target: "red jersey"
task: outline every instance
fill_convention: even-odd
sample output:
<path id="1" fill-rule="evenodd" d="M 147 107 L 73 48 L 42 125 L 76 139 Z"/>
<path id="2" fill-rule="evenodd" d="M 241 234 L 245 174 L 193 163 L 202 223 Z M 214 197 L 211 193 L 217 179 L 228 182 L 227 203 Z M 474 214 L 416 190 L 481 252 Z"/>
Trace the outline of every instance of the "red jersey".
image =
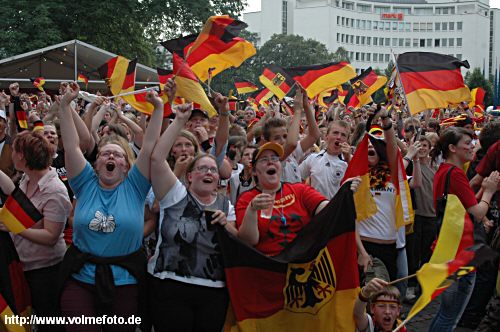
<path id="1" fill-rule="evenodd" d="M 309 223 L 320 203 L 326 200 L 324 196 L 310 186 L 300 183 L 282 183 L 282 189 L 276 192 L 274 205 L 271 218 L 267 219 L 260 216 L 260 211 L 257 212 L 258 218 L 259 241 L 255 248 L 265 254 L 271 256 L 278 255 L 288 244 L 294 240 L 297 234 L 303 227 Z M 241 195 L 236 204 L 236 221 L 238 229 L 241 225 L 247 208 L 254 197 L 262 192 L 258 188 L 254 188 Z"/>

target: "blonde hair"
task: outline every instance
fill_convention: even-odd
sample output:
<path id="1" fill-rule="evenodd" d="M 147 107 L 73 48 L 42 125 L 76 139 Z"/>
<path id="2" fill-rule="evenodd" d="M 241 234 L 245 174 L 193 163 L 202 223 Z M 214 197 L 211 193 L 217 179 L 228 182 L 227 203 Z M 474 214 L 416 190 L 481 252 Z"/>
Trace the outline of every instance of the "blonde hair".
<path id="1" fill-rule="evenodd" d="M 114 134 L 103 137 L 98 144 L 98 151 L 100 151 L 103 146 L 110 144 L 115 144 L 121 147 L 124 151 L 126 155 L 129 167 L 130 169 L 135 162 L 135 157 L 133 152 L 127 140 L 121 136 Z"/>

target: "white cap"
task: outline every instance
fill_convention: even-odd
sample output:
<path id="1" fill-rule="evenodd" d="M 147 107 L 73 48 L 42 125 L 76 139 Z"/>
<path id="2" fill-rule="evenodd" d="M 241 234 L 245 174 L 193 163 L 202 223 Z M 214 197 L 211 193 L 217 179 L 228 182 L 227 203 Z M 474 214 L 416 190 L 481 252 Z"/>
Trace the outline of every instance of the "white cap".
<path id="1" fill-rule="evenodd" d="M 2 118 L 6 121 L 7 121 L 6 112 L 4 110 L 0 110 L 0 118 Z"/>

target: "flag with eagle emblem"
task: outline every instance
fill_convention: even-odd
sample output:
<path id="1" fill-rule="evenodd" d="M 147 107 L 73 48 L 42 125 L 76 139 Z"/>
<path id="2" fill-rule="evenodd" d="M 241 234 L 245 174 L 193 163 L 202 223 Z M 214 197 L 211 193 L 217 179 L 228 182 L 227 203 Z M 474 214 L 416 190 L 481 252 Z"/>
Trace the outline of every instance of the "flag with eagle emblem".
<path id="1" fill-rule="evenodd" d="M 225 331 L 354 331 L 353 308 L 359 289 L 359 283 L 355 234 L 355 212 L 353 195 L 349 184 L 345 184 L 339 191 L 332 201 L 301 230 L 294 241 L 278 255 L 273 257 L 265 256 L 254 248 L 244 245 L 221 229 L 218 232 L 218 239 L 223 255 L 227 287 L 231 298 L 231 304 L 226 320 Z"/>

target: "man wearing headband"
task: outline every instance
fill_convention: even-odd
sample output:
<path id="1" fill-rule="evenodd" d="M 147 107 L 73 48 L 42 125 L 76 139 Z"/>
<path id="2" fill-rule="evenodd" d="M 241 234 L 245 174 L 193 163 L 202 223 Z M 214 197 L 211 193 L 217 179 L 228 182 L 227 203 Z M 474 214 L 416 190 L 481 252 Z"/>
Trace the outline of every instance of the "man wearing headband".
<path id="1" fill-rule="evenodd" d="M 400 294 L 397 288 L 393 286 L 387 286 L 387 282 L 381 279 L 372 278 L 361 290 L 356 300 L 353 313 L 356 324 L 357 331 L 364 332 L 364 331 L 371 332 L 379 331 L 384 332 L 393 330 L 397 327 L 398 323 L 397 319 L 400 314 L 401 306 Z M 370 302 L 370 306 L 371 316 L 366 311 L 366 307 L 368 302 Z M 407 331 L 404 327 L 399 331 Z"/>

